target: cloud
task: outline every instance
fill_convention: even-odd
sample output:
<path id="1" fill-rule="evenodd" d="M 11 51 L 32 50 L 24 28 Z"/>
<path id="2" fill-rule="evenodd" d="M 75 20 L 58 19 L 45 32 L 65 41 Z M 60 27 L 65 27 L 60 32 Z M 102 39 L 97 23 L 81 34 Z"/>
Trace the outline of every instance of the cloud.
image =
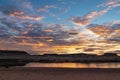
<path id="1" fill-rule="evenodd" d="M 4 5 L 0 5 L 4 7 L 4 8 L 7 7 L 5 8 L 10 8 L 10 6 L 13 6 L 14 10 L 16 8 L 20 8 L 15 10 L 23 9 L 21 10 L 29 9 L 27 10 L 32 11 L 33 10 L 33 6 L 31 2 L 28 0 L 23 0 L 25 1 L 19 0 L 15 1 L 17 0 L 9 0 L 9 2 L 8 0 L 6 4 L 6 1 L 2 1 L 5 2 Z M 13 3 L 15 4 L 12 4 Z M 18 4 L 19 3 L 21 4 Z"/>
<path id="2" fill-rule="evenodd" d="M 98 7 L 104 7 L 106 8 L 99 11 L 93 11 L 87 14 L 80 17 L 79 17 L 76 16 L 69 19 L 75 24 L 81 26 L 86 26 L 90 24 L 92 20 L 94 20 L 98 18 L 99 17 L 100 17 L 106 13 L 110 10 L 112 10 L 112 9 L 120 6 L 120 0 L 108 0 L 108 1 L 102 4 L 98 5 Z"/>
<path id="3" fill-rule="evenodd" d="M 0 6 L 0 10 L 3 14 L 7 15 L 12 12 L 21 10 L 18 6 L 14 5 L 6 5 L 8 6 L 4 5 L 2 6 Z"/>
<path id="4" fill-rule="evenodd" d="M 13 22 L 13 21 L 8 19 L 8 17 L 5 17 L 7 18 L 0 21 L 1 22 L 0 25 L 1 27 L 0 27 L 2 30 L 0 30 L 2 34 L 1 34 L 0 38 L 5 39 L 9 39 L 15 42 L 20 43 L 23 41 L 25 41 L 27 43 L 36 43 L 40 42 L 44 43 L 48 45 L 61 45 L 72 44 L 70 43 L 69 43 L 63 40 L 64 38 L 68 38 L 69 36 L 68 32 L 67 31 L 63 31 L 65 30 L 65 26 L 60 24 L 49 24 L 51 25 L 46 24 L 42 24 L 34 22 L 28 22 L 30 21 L 25 22 L 21 22 L 17 21 Z M 15 12 L 14 14 L 15 18 L 16 16 L 20 16 L 22 14 L 23 16 L 24 12 Z M 2 27 L 2 24 L 4 26 L 4 30 Z M 47 27 L 44 27 L 45 26 Z"/>
<path id="5" fill-rule="evenodd" d="M 90 20 L 89 19 L 85 19 L 81 17 L 72 17 L 71 20 L 74 24 L 81 26 L 85 26 L 89 24 L 90 24 Z"/>
<path id="6" fill-rule="evenodd" d="M 99 11 L 93 11 L 83 16 L 79 17 L 73 17 L 69 19 L 75 24 L 81 26 L 86 26 L 90 24 L 92 20 L 94 20 L 108 12 L 108 11 L 111 9 L 107 8 Z"/>
<path id="7" fill-rule="evenodd" d="M 38 12 L 49 12 L 49 9 L 52 9 L 57 7 L 54 5 L 46 5 L 37 9 Z"/>
<path id="8" fill-rule="evenodd" d="M 93 24 L 89 25 L 89 28 L 87 28 L 96 34 L 103 38 L 107 38 L 111 33 L 112 31 L 109 26 L 101 25 L 96 25 Z"/>
<path id="9" fill-rule="evenodd" d="M 4 17 L 8 17 L 7 20 L 9 18 L 10 19 L 11 18 L 12 22 L 14 19 L 14 21 L 19 20 L 20 21 L 24 21 L 28 20 L 31 21 L 29 20 L 34 21 L 39 21 L 43 19 L 44 17 L 44 16 L 37 14 L 34 12 L 33 13 L 33 8 L 31 2 L 30 2 L 26 0 L 27 1 L 22 1 L 18 0 L 18 2 L 15 1 L 15 2 L 14 1 L 14 0 L 11 1 L 14 2 L 15 4 L 13 5 L 9 4 L 9 1 L 8 4 L 2 5 L 0 7 L 0 15 L 4 15 Z M 21 5 L 15 3 L 17 3 L 19 3 L 17 2 L 21 3 Z M 8 16 L 12 16 L 10 17 Z"/>
<path id="10" fill-rule="evenodd" d="M 74 51 L 83 52 L 92 52 L 92 51 L 96 53 L 101 52 L 103 52 L 111 49 L 111 46 L 113 46 L 113 42 L 109 43 L 111 42 L 109 41 L 114 41 L 114 43 L 119 43 L 119 39 L 118 41 L 119 36 L 116 36 L 114 35 L 109 38 L 105 37 L 105 40 L 102 41 L 102 40 L 97 41 L 96 38 L 98 39 L 99 36 L 102 36 L 101 37 L 109 35 L 114 32 L 117 35 L 119 35 L 119 24 L 117 23 L 115 23 L 108 27 L 109 26 L 101 25 L 91 25 L 85 28 L 87 29 L 84 30 L 68 29 L 66 25 L 60 24 L 47 24 L 32 22 L 14 22 L 6 18 L 7 19 L 2 19 L 0 22 L 0 41 L 2 41 L 1 44 L 3 47 L 0 49 L 6 49 L 8 45 L 8 49 L 23 50 L 25 50 L 29 52 L 42 52 L 46 53 L 55 52 L 61 53 L 59 52 L 76 52 Z M 115 45 L 114 49 L 117 49 L 117 45 Z M 76 48 L 80 48 L 80 50 L 76 50 Z M 104 45 L 105 47 L 103 51 L 103 49 Z M 94 45 L 95 46 L 90 46 L 90 45 Z M 109 44 L 111 44 L 112 44 L 112 45 L 108 45 Z M 98 36 L 97 38 L 97 35 L 100 35 Z M 21 24 L 18 24 L 19 23 Z M 113 32 L 110 32 L 111 31 Z"/>
<path id="11" fill-rule="evenodd" d="M 54 17 L 55 17 L 59 20 L 61 19 L 58 17 L 64 14 L 68 13 L 68 12 L 71 8 L 72 7 L 68 6 L 65 8 L 61 7 L 61 5 L 52 4 L 50 5 L 51 4 L 47 5 L 41 6 L 39 8 L 38 7 L 36 11 L 39 13 L 47 13 L 47 15 Z"/>
<path id="12" fill-rule="evenodd" d="M 119 7 L 120 5 L 120 0 L 108 0 L 108 1 L 102 4 L 98 5 L 98 7 L 102 7 L 100 6 L 104 7 L 108 7 L 112 9 L 112 8 Z"/>
<path id="13" fill-rule="evenodd" d="M 104 40 L 105 43 L 118 43 L 119 45 L 120 38 L 119 33 L 120 35 L 120 24 L 117 20 L 117 23 L 115 20 L 115 22 L 108 24 L 110 23 L 101 25 L 94 24 L 90 24 L 92 25 L 87 26 L 87 29 L 91 30 L 91 31 L 100 36 L 100 38 L 98 39 Z"/>
<path id="14" fill-rule="evenodd" d="M 79 41 L 80 38 L 88 40 L 92 40 L 96 41 L 97 40 L 101 40 L 103 38 L 99 38 L 102 36 L 104 39 L 105 35 L 106 37 L 108 32 L 108 35 L 110 33 L 109 29 L 105 28 L 106 27 L 101 27 L 100 29 L 100 25 L 98 28 L 98 25 L 95 29 L 95 26 L 91 28 L 87 28 L 87 26 L 91 24 L 92 20 L 94 20 L 108 12 L 108 11 L 111 9 L 107 8 L 99 11 L 93 11 L 83 16 L 79 17 L 73 17 L 69 19 L 71 20 L 73 24 L 80 26 L 86 26 L 81 28 L 83 29 L 81 29 L 82 31 L 78 33 L 78 35 L 71 38 L 68 40 L 71 40 L 76 39 L 74 40 L 78 39 Z M 103 31 L 104 28 L 107 30 L 105 31 Z M 98 29 L 100 30 L 97 30 Z"/>
<path id="15" fill-rule="evenodd" d="M 43 52 L 47 53 L 54 52 L 71 52 L 69 53 L 76 52 L 98 52 L 102 52 L 113 49 L 112 48 L 113 45 L 116 50 L 120 41 L 120 35 L 119 37 L 120 31 L 120 27 L 119 21 L 113 23 L 108 25 L 104 24 L 100 25 L 97 25 L 91 24 L 91 22 L 99 17 L 100 17 L 106 13 L 110 10 L 111 10 L 111 7 L 104 7 L 106 8 L 98 11 L 93 11 L 89 13 L 82 16 L 75 16 L 70 18 L 71 22 L 76 25 L 74 25 L 74 26 L 78 25 L 76 30 L 72 28 L 67 24 L 69 23 L 64 22 L 65 24 L 57 23 L 59 24 L 52 23 L 42 22 L 45 17 L 43 16 L 39 13 L 38 12 L 48 12 L 53 9 L 57 9 L 55 5 L 48 5 L 42 6 L 39 8 L 37 13 L 32 13 L 28 10 L 32 10 L 34 8 L 31 3 L 27 2 L 25 2 L 23 7 L 20 7 L 16 5 L 10 5 L 6 7 L 4 6 L 0 7 L 0 43 L 2 47 L 0 47 L 0 49 L 8 49 L 23 50 L 33 52 Z M 59 10 L 55 10 L 55 13 L 61 12 L 60 14 L 68 12 L 69 8 L 64 9 L 60 7 Z M 111 2 L 108 6 L 111 5 L 116 4 Z M 24 10 L 24 8 L 26 4 L 26 8 Z M 83 26 L 85 27 L 80 27 Z M 115 46 L 114 44 L 115 42 Z"/>
<path id="16" fill-rule="evenodd" d="M 9 12 L 9 16 L 14 17 L 16 17 L 20 19 L 25 19 L 38 21 L 43 19 L 45 17 L 41 16 L 31 16 L 26 14 L 25 12 L 21 11 L 15 11 L 10 13 Z"/>
<path id="17" fill-rule="evenodd" d="M 81 26 L 82 27 L 82 31 L 81 31 L 72 37 L 71 37 L 66 40 L 70 41 L 75 40 L 76 42 L 76 40 L 80 41 L 78 40 L 82 41 L 83 38 L 83 41 L 88 40 L 89 41 L 93 40 L 94 41 L 103 41 L 103 42 L 107 41 L 109 37 L 111 34 L 112 32 L 113 34 L 113 29 L 111 29 L 111 26 L 101 25 L 92 25 L 91 22 L 96 19 L 107 13 L 108 11 L 116 7 L 110 7 L 108 6 L 103 9 L 98 11 L 93 11 L 87 14 L 80 17 L 78 16 L 71 17 L 70 20 L 72 23 L 78 26 Z M 107 3 L 110 4 L 115 4 L 113 3 Z M 92 27 L 89 27 L 90 24 Z"/>
<path id="18" fill-rule="evenodd" d="M 115 30 L 108 36 L 108 41 L 112 41 L 116 43 L 119 43 L 120 39 L 120 34 L 119 36 L 120 32 L 120 28 Z"/>

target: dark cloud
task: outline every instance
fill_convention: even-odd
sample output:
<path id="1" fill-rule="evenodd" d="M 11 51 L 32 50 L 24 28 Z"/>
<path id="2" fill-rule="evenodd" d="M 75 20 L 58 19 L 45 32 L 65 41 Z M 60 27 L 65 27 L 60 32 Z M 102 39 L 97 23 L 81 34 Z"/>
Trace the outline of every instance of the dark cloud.
<path id="1" fill-rule="evenodd" d="M 119 43 L 120 39 L 120 37 L 116 37 L 118 38 L 109 38 L 108 41 L 113 42 L 111 41 L 116 41 L 114 42 Z"/>
<path id="2" fill-rule="evenodd" d="M 111 27 L 112 30 L 115 30 L 120 29 L 120 23 L 116 23 L 118 24 L 113 24 Z"/>
<path id="3" fill-rule="evenodd" d="M 3 16 L 4 14 L 5 17 L 12 18 L 11 20 L 14 21 L 12 20 L 16 20 L 23 21 L 27 20 L 31 21 L 29 20 L 34 21 L 38 21 L 43 19 L 44 17 L 40 15 L 36 14 L 32 12 L 32 7 L 31 3 L 27 0 L 26 1 L 16 0 L 18 1 L 14 0 L 11 0 L 9 1 L 5 4 L 4 5 L 0 5 L 0 19 L 2 15 Z M 9 4 L 11 3 L 15 3 L 13 5 Z M 20 3 L 22 4 L 17 4 Z"/>
<path id="4" fill-rule="evenodd" d="M 20 22 L 16 21 L 16 22 L 10 20 L 6 18 L 7 19 L 1 19 L 1 23 L 0 25 L 4 25 L 5 29 L 6 30 L 2 29 L 1 28 L 1 32 L 3 32 L 7 35 L 1 35 L 0 38 L 3 38 L 4 40 L 4 36 L 5 37 L 15 42 L 19 42 L 18 43 L 23 41 L 23 40 L 29 43 L 35 43 L 42 42 L 48 45 L 62 45 L 73 44 L 73 42 L 68 42 L 63 39 L 65 39 L 70 37 L 70 33 L 69 35 L 68 31 L 63 31 L 65 30 L 63 25 L 59 24 L 55 24 L 51 25 L 44 24 L 33 22 Z M 50 32 L 48 32 L 44 30 L 53 30 Z"/>
<path id="5" fill-rule="evenodd" d="M 12 5 L 8 5 L 6 6 L 0 6 L 0 11 L 7 15 L 9 15 L 11 12 L 18 11 L 21 9 L 16 6 Z"/>
<path id="6" fill-rule="evenodd" d="M 90 24 L 90 21 L 91 20 L 80 17 L 72 17 L 71 20 L 73 23 L 78 25 L 83 26 Z"/>

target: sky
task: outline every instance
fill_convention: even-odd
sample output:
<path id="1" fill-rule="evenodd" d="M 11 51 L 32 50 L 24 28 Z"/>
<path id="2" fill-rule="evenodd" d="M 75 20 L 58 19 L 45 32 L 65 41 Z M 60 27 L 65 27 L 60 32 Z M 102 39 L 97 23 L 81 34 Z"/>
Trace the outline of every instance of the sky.
<path id="1" fill-rule="evenodd" d="M 53 53 L 62 54 L 73 54 L 77 53 L 98 54 L 102 54 L 107 52 L 111 52 L 120 53 L 120 0 L 0 0 L 0 50 L 21 50 L 26 51 L 31 54 L 49 54 Z"/>

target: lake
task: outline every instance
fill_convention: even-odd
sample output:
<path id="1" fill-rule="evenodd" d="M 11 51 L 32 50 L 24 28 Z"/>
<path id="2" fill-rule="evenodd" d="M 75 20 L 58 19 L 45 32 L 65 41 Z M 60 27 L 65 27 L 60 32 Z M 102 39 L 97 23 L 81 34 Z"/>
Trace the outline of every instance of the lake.
<path id="1" fill-rule="evenodd" d="M 120 68 L 120 63 L 29 63 L 24 67 L 47 67 L 60 68 Z"/>

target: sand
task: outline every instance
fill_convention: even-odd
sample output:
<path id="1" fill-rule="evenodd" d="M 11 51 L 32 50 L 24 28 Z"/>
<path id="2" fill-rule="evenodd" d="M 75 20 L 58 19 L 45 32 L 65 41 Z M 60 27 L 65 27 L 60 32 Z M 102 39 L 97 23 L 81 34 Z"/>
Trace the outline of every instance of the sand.
<path id="1" fill-rule="evenodd" d="M 65 68 L 37 68 L 33 67 L 35 68 L 31 67 L 30 68 L 28 67 L 15 67 L 11 68 L 0 68 L 0 80 L 120 80 L 120 69 L 91 69 L 93 68 L 89 69 L 91 68 L 87 69 L 81 69 Z"/>

